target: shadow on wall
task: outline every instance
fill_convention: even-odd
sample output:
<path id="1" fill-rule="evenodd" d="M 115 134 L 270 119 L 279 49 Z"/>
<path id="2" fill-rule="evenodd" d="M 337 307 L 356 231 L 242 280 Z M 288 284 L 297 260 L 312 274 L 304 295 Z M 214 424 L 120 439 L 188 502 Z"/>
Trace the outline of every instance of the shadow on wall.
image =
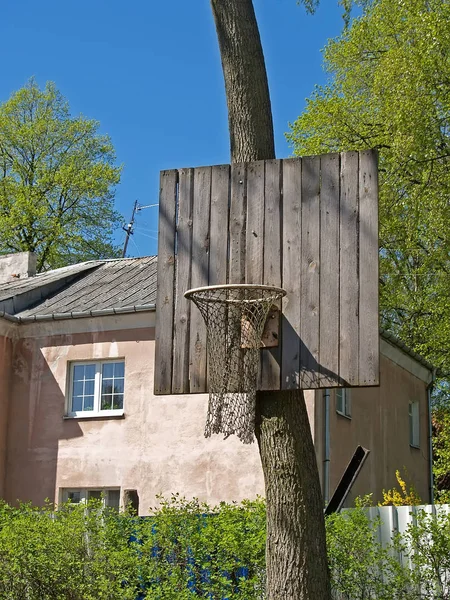
<path id="1" fill-rule="evenodd" d="M 42 505 L 47 498 L 54 501 L 58 452 L 58 443 L 61 438 L 74 438 L 84 435 L 76 420 L 62 420 L 65 412 L 65 394 L 56 380 L 43 354 L 43 348 L 47 338 L 29 338 L 16 341 L 14 351 L 12 369 L 12 380 L 10 388 L 10 409 L 9 413 L 6 480 L 6 490 L 5 497 L 8 502 L 29 501 L 36 505 Z"/>
<path id="2" fill-rule="evenodd" d="M 64 419 L 67 370 L 69 360 L 99 360 L 99 350 L 104 358 L 109 358 L 113 343 L 134 342 L 127 356 L 132 359 L 133 353 L 142 353 L 138 342 L 154 339 L 154 329 L 148 328 L 110 331 L 99 331 L 19 339 L 16 343 L 13 356 L 8 435 L 6 486 L 5 498 L 8 502 L 29 501 L 36 505 L 42 505 L 46 499 L 55 500 L 60 441 L 84 437 L 84 432 L 77 419 Z M 75 459 L 70 467 L 71 473 L 75 475 L 80 468 Z M 105 419 L 93 417 L 89 422 Z"/>

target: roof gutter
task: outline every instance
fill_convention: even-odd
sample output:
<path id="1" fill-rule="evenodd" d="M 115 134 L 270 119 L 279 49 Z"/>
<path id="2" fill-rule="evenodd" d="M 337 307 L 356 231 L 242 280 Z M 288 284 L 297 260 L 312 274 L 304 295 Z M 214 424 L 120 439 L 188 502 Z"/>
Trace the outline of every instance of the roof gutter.
<path id="1" fill-rule="evenodd" d="M 24 316 L 19 316 L 11 315 L 3 311 L 0 311 L 0 316 L 10 321 L 17 323 L 24 323 L 44 322 L 60 320 L 78 319 L 83 318 L 107 316 L 129 314 L 143 312 L 154 311 L 157 306 L 153 303 L 149 304 L 135 305 L 114 308 L 80 311 L 76 311 L 61 313 L 54 313 L 34 315 Z"/>
<path id="2" fill-rule="evenodd" d="M 4 311 L 0 311 L 0 318 L 4 318 L 4 319 L 14 323 L 18 323 L 19 321 L 18 317 L 15 316 L 8 313 Z"/>

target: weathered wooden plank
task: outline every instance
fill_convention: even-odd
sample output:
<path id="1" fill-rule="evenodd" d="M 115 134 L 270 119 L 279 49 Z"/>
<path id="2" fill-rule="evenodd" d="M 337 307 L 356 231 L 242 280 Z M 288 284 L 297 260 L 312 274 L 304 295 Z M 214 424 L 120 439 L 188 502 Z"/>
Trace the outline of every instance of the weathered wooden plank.
<path id="1" fill-rule="evenodd" d="M 319 344 L 320 262 L 320 157 L 307 157 L 302 159 L 302 205 L 301 264 L 300 317 L 300 369 L 301 385 L 304 390 L 318 387 Z"/>
<path id="2" fill-rule="evenodd" d="M 264 260 L 263 283 L 267 285 L 281 286 L 281 229 L 282 197 L 281 193 L 282 185 L 282 162 L 278 160 L 267 160 L 265 167 L 265 207 L 264 230 Z M 275 390 L 280 389 L 281 367 L 281 344 L 277 348 L 262 349 L 261 376 L 260 390 Z"/>
<path id="3" fill-rule="evenodd" d="M 359 385 L 379 385 L 379 319 L 378 296 L 378 265 L 379 261 L 378 248 L 378 181 L 377 156 L 375 151 L 365 151 L 359 153 L 359 188 L 360 248 L 359 252 L 360 260 L 359 268 L 360 282 L 359 313 L 360 328 L 359 351 Z"/>
<path id="4" fill-rule="evenodd" d="M 194 169 L 193 222 L 192 265 L 191 285 L 193 288 L 208 285 L 210 240 L 209 235 L 211 188 L 211 167 L 203 167 Z M 206 371 L 207 367 L 206 346 L 206 326 L 202 317 L 196 306 L 192 304 L 191 309 L 190 340 L 189 364 L 190 370 L 190 393 L 200 393 L 206 391 Z"/>
<path id="5" fill-rule="evenodd" d="M 220 165 L 212 168 L 211 193 L 210 241 L 209 278 L 209 285 L 221 285 L 227 283 L 228 273 L 228 240 L 229 229 L 228 224 L 229 220 L 230 188 L 230 165 Z M 222 339 L 216 342 L 222 346 L 215 348 L 216 356 L 225 356 L 226 339 L 224 330 Z M 207 364 L 207 380 L 209 381 L 209 374 L 210 363 Z"/>
<path id="6" fill-rule="evenodd" d="M 339 374 L 340 378 L 349 385 L 358 385 L 359 338 L 359 287 L 358 226 L 359 218 L 358 211 L 359 207 L 358 188 L 358 152 L 353 152 L 341 153 L 340 219 L 340 333 Z"/>
<path id="7" fill-rule="evenodd" d="M 264 161 L 249 163 L 247 170 L 247 215 L 246 238 L 246 273 L 245 282 L 251 284 L 262 284 L 263 280 L 264 240 L 264 206 L 265 202 L 264 197 L 265 163 Z"/>
<path id="8" fill-rule="evenodd" d="M 301 159 L 283 160 L 283 214 L 282 237 L 282 255 L 283 259 L 282 276 L 282 285 L 287 293 L 283 300 L 282 323 L 282 356 L 281 389 L 298 389 L 300 382 L 300 329 L 301 249 Z"/>
<path id="9" fill-rule="evenodd" d="M 242 164 L 236 163 L 231 166 L 231 191 L 230 204 L 229 227 L 229 245 L 230 249 L 229 272 L 229 283 L 245 283 L 246 245 L 246 216 L 247 202 L 246 179 L 246 164 Z"/>
<path id="10" fill-rule="evenodd" d="M 154 379 L 154 389 L 156 394 L 171 394 L 172 370 L 173 331 L 174 287 L 175 235 L 175 228 L 177 193 L 178 172 L 174 170 L 161 172 L 160 179 L 159 212 L 158 253 L 157 278 L 157 306 L 155 342 L 155 353 L 156 357 Z"/>
<path id="11" fill-rule="evenodd" d="M 227 262 L 228 256 L 228 224 L 229 210 L 230 188 L 230 165 L 220 165 L 212 168 L 211 191 L 210 243 L 209 274 L 209 285 L 219 285 L 227 283 L 228 266 Z"/>
<path id="12" fill-rule="evenodd" d="M 175 298 L 174 327 L 173 369 L 172 380 L 172 394 L 189 393 L 189 334 L 191 302 L 184 297 L 184 292 L 191 287 L 192 230 L 192 210 L 194 175 L 193 169 L 180 169 L 179 174 L 177 224 L 177 251 L 175 267 L 176 294 Z"/>
<path id="13" fill-rule="evenodd" d="M 320 296 L 319 319 L 319 349 L 320 355 L 319 380 L 321 387 L 329 387 L 334 386 L 338 383 L 339 375 L 339 195 L 340 173 L 340 154 L 329 154 L 321 157 L 320 226 Z"/>

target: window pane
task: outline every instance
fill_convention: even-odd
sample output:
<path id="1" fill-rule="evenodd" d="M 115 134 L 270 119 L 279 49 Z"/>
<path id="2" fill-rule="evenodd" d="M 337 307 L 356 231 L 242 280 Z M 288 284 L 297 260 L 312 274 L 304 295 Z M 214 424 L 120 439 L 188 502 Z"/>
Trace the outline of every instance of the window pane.
<path id="1" fill-rule="evenodd" d="M 89 380 L 84 382 L 84 395 L 94 395 L 94 391 L 95 381 L 91 380 Z"/>
<path id="2" fill-rule="evenodd" d="M 94 364 L 90 365 L 85 365 L 85 379 L 95 379 L 96 365 Z"/>
<path id="3" fill-rule="evenodd" d="M 101 410 L 110 410 L 112 407 L 112 395 L 110 394 L 102 394 L 101 406 Z"/>
<path id="4" fill-rule="evenodd" d="M 82 411 L 83 401 L 83 397 L 81 396 L 73 396 L 72 401 L 72 412 Z"/>
<path id="5" fill-rule="evenodd" d="M 68 500 L 69 500 L 73 503 L 79 503 L 81 500 L 81 492 L 79 491 L 69 491 L 68 494 Z"/>
<path id="6" fill-rule="evenodd" d="M 74 381 L 84 380 L 84 365 L 74 365 L 73 372 L 73 377 Z"/>
<path id="7" fill-rule="evenodd" d="M 112 378 L 114 375 L 114 364 L 116 363 L 104 363 L 102 369 L 102 374 L 103 378 Z"/>
<path id="8" fill-rule="evenodd" d="M 85 396 L 84 399 L 84 405 L 83 410 L 87 411 L 91 411 L 93 410 L 94 402 L 94 397 L 93 395 L 91 396 Z"/>
<path id="9" fill-rule="evenodd" d="M 74 381 L 73 388 L 73 395 L 76 396 L 82 396 L 83 394 L 83 381 Z"/>
<path id="10" fill-rule="evenodd" d="M 116 362 L 118 363 L 114 363 L 114 377 L 117 378 L 123 378 L 124 376 L 124 362 Z"/>
<path id="11" fill-rule="evenodd" d="M 103 379 L 102 384 L 102 394 L 111 394 L 113 391 L 113 379 Z"/>
<path id="12" fill-rule="evenodd" d="M 109 490 L 107 494 L 106 501 L 107 506 L 114 509 L 119 510 L 120 504 L 120 490 Z"/>
<path id="13" fill-rule="evenodd" d="M 123 395 L 121 395 L 117 394 L 113 396 L 113 409 L 117 409 L 116 410 L 124 408 L 123 407 Z"/>
<path id="14" fill-rule="evenodd" d="M 88 499 L 96 499 L 101 500 L 102 493 L 101 490 L 88 490 Z"/>
<path id="15" fill-rule="evenodd" d="M 115 379 L 114 382 L 114 387 L 113 391 L 114 393 L 123 394 L 124 390 L 124 380 L 122 379 Z"/>

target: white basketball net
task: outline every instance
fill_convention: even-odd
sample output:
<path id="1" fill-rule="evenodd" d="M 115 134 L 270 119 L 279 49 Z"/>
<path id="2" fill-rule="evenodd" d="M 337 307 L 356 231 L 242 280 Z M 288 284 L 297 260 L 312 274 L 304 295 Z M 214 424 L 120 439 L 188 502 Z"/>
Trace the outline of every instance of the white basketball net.
<path id="1" fill-rule="evenodd" d="M 223 433 L 225 438 L 235 433 L 243 443 L 251 443 L 254 438 L 255 410 L 256 393 L 257 389 L 261 339 L 268 314 L 275 301 L 285 295 L 285 290 L 270 286 L 240 284 L 204 287 L 186 291 L 185 296 L 196 304 L 200 311 L 206 324 L 209 392 L 209 400 L 205 436 L 209 437 L 213 433 Z"/>

